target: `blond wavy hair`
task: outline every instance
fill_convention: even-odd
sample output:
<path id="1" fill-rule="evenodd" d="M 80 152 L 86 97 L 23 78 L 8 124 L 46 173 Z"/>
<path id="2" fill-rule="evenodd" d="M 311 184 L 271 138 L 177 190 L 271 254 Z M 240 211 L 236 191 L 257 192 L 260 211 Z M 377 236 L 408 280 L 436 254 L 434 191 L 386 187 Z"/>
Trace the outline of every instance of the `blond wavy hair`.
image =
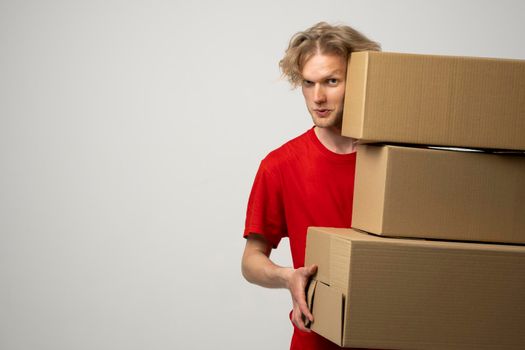
<path id="1" fill-rule="evenodd" d="M 297 33 L 290 40 L 289 45 L 282 60 L 280 60 L 279 65 L 282 72 L 282 76 L 287 78 L 293 87 L 301 85 L 303 79 L 301 72 L 306 61 L 316 54 L 333 54 L 341 56 L 346 60 L 352 52 L 363 51 L 381 51 L 380 44 L 369 39 L 361 33 L 351 27 L 344 25 L 331 25 L 325 22 L 320 22 L 308 29 Z"/>

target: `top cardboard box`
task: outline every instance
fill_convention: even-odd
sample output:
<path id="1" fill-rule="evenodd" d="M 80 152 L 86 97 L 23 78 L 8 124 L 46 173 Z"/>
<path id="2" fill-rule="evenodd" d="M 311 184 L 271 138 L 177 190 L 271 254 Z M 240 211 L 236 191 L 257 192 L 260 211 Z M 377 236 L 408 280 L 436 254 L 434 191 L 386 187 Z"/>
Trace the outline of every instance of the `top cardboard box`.
<path id="1" fill-rule="evenodd" d="M 348 68 L 342 134 L 366 142 L 383 142 L 514 150 L 525 150 L 525 60 L 457 57 L 375 52 L 356 52 L 351 55 Z"/>

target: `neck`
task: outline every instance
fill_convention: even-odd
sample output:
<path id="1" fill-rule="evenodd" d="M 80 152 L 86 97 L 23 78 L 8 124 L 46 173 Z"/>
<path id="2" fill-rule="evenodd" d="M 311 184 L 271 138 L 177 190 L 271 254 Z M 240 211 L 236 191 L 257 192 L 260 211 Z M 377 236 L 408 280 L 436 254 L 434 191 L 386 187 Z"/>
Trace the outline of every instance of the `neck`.
<path id="1" fill-rule="evenodd" d="M 333 152 L 337 154 L 347 154 L 355 152 L 356 148 L 356 140 L 352 138 L 343 136 L 341 134 L 341 129 L 333 127 L 329 128 L 322 128 L 317 126 L 313 129 L 320 142 L 328 149 Z"/>

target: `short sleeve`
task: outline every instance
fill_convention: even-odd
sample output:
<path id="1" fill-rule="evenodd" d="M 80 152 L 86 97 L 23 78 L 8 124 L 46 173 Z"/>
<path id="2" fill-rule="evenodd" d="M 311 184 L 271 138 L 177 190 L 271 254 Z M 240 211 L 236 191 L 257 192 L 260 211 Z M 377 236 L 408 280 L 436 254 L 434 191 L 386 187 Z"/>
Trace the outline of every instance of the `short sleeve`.
<path id="1" fill-rule="evenodd" d="M 261 234 L 271 243 L 273 248 L 277 247 L 282 237 L 287 236 L 286 222 L 284 212 L 284 207 L 282 193 L 282 184 L 280 176 L 278 172 L 270 167 L 267 158 L 261 162 L 253 184 L 248 203 L 247 210 L 244 234 L 245 239 L 251 233 Z"/>

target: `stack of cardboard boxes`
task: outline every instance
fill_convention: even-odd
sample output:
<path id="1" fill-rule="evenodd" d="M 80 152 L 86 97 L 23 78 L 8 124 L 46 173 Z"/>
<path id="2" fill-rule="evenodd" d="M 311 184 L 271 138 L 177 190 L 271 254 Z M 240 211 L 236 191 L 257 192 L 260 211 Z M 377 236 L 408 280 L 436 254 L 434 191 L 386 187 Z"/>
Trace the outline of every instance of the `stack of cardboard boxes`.
<path id="1" fill-rule="evenodd" d="M 308 287 L 307 298 L 315 319 L 310 328 L 341 346 L 393 349 L 525 349 L 525 152 L 525 61 L 369 52 L 353 53 L 349 62 L 343 126 L 343 135 L 361 140 L 358 148 L 352 229 L 308 228 L 306 265 L 318 264 L 318 272 Z"/>

